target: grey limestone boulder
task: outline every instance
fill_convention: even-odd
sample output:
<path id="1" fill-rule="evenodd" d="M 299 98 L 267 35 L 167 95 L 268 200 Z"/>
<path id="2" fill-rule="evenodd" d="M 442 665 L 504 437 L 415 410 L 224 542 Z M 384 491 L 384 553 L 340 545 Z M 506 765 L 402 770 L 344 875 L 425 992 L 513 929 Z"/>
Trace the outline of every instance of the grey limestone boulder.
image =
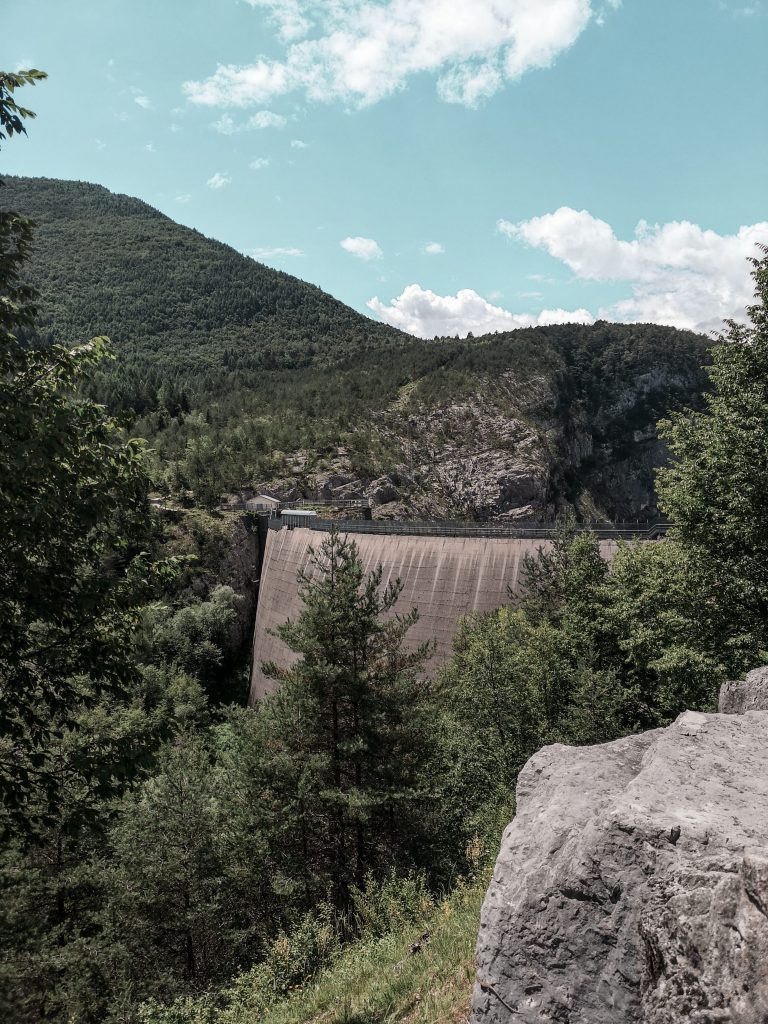
<path id="1" fill-rule="evenodd" d="M 723 684 L 720 691 L 718 711 L 722 714 L 742 714 L 748 711 L 768 711 L 768 665 L 750 671 L 744 680 L 728 681 Z"/>
<path id="2" fill-rule="evenodd" d="M 400 492 L 390 476 L 382 476 L 373 481 L 369 486 L 366 491 L 369 498 L 375 505 L 380 505 L 389 504 L 397 501 L 401 497 Z"/>
<path id="3" fill-rule="evenodd" d="M 753 711 L 737 716 L 684 712 L 672 726 L 593 747 L 548 746 L 532 757 L 519 776 L 516 817 L 507 828 L 483 908 L 477 947 L 477 979 L 473 999 L 472 1024 L 561 1022 L 565 1024 L 715 1024 L 765 1024 L 768 1020 L 768 712 Z"/>

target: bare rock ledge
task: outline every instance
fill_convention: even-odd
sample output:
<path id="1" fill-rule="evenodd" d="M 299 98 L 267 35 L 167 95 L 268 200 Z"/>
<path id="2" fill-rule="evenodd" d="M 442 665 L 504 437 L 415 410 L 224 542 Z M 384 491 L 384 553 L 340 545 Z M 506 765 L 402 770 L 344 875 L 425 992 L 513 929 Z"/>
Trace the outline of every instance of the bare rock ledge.
<path id="1" fill-rule="evenodd" d="M 750 671 L 744 680 L 730 681 L 724 683 L 720 689 L 718 709 L 720 713 L 729 714 L 742 714 L 748 711 L 759 710 L 768 710 L 768 665 Z"/>
<path id="2" fill-rule="evenodd" d="M 472 1024 L 557 1021 L 566 1024 L 765 1024 L 768 1020 L 768 710 L 752 710 L 740 715 L 685 712 L 669 727 L 594 747 L 547 746 L 530 759 L 518 779 L 516 817 L 507 828 L 482 911 L 477 948 L 478 973 L 473 999 Z"/>

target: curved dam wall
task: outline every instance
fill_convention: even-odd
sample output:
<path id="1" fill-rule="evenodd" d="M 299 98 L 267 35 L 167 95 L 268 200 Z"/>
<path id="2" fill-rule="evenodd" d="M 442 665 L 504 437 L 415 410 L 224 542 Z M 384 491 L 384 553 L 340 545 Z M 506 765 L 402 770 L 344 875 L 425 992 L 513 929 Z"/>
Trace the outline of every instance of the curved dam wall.
<path id="1" fill-rule="evenodd" d="M 409 632 L 407 642 L 414 647 L 426 641 L 436 640 L 436 651 L 427 668 L 432 671 L 450 657 L 452 641 L 459 618 L 473 612 L 489 612 L 508 602 L 507 585 L 518 593 L 524 556 L 550 546 L 547 540 L 500 537 L 425 536 L 355 533 L 348 536 L 357 543 L 361 559 L 368 572 L 381 563 L 383 571 L 382 586 L 400 577 L 404 587 L 395 610 L 405 613 L 418 607 L 419 619 Z M 255 630 L 249 702 L 250 706 L 275 689 L 276 683 L 262 674 L 261 664 L 270 661 L 287 668 L 297 657 L 271 631 L 288 619 L 295 619 L 302 610 L 296 577 L 299 569 L 309 569 L 309 547 L 319 547 L 325 535 L 313 529 L 269 530 L 262 567 Z M 604 558 L 611 558 L 617 547 L 615 540 L 601 540 L 600 545 Z"/>

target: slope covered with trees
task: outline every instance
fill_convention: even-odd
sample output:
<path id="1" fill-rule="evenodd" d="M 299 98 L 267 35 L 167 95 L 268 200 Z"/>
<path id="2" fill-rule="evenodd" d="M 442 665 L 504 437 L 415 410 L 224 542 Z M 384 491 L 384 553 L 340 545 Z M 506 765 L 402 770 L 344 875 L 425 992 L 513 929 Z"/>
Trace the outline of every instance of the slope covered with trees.
<path id="1" fill-rule="evenodd" d="M 239 377 L 247 384 L 258 370 L 331 362 L 402 339 L 399 332 L 364 318 L 318 288 L 245 257 L 233 249 L 178 224 L 138 199 L 112 193 L 100 186 L 81 182 L 7 177 L 4 201 L 37 224 L 37 244 L 29 267 L 42 301 L 38 332 L 74 338 L 92 335 L 97 327 L 112 340 L 122 357 L 140 372 L 182 378 L 191 390 L 198 386 L 211 394 Z"/>
<path id="2" fill-rule="evenodd" d="M 33 337 L 45 344 L 55 337 L 82 338 L 97 332 L 110 336 L 117 358 L 94 373 L 90 392 L 153 447 L 155 486 L 167 492 L 191 491 L 202 502 L 215 504 L 223 492 L 248 485 L 315 492 L 327 477 L 342 474 L 358 492 L 374 493 L 373 481 L 387 474 L 395 483 L 398 515 L 497 515 L 514 497 L 494 503 L 469 493 L 463 503 L 452 500 L 469 478 L 463 451 L 477 452 L 479 431 L 488 439 L 488 465 L 471 471 L 490 480 L 519 464 L 522 449 L 541 484 L 537 508 L 554 511 L 556 494 L 588 512 L 630 516 L 652 493 L 651 469 L 660 456 L 653 448 L 655 420 L 675 407 L 695 401 L 704 384 L 705 338 L 653 325 L 559 325 L 467 339 L 417 340 L 362 316 L 309 284 L 268 268 L 165 217 L 142 202 L 87 183 L 9 177 L 2 201 L 35 220 L 37 227 L 27 274 L 40 293 L 39 316 Z M 455 462 L 436 473 L 434 449 L 454 445 Z M 612 498 L 640 474 L 645 494 Z M 415 477 L 399 487 L 403 467 L 417 470 Z"/>

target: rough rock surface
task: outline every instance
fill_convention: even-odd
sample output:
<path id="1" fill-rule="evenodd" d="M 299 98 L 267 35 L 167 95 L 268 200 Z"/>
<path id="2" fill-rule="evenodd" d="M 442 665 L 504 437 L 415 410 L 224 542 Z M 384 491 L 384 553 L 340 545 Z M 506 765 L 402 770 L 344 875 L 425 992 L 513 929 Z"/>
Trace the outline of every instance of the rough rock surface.
<path id="1" fill-rule="evenodd" d="M 723 684 L 720 691 L 718 711 L 725 714 L 742 714 L 748 711 L 768 711 L 768 667 L 760 667 L 748 673 L 745 680 L 729 681 Z"/>
<path id="2" fill-rule="evenodd" d="M 239 613 L 239 624 L 244 639 L 252 631 L 256 610 L 256 584 L 260 559 L 258 540 L 256 533 L 244 520 L 238 517 L 230 524 L 229 542 L 216 569 L 216 582 L 231 586 L 241 598 Z"/>
<path id="3" fill-rule="evenodd" d="M 693 380 L 666 367 L 628 378 L 624 386 L 603 395 L 597 407 L 588 409 L 582 401 L 573 402 L 560 376 L 509 370 L 438 397 L 425 396 L 408 384 L 395 402 L 358 424 L 353 434 L 364 457 L 354 456 L 349 447 L 338 446 L 324 453 L 301 451 L 286 457 L 283 476 L 262 482 L 261 488 L 286 499 L 305 498 L 342 499 L 366 497 L 372 502 L 374 518 L 552 519 L 565 503 L 587 518 L 632 519 L 656 515 L 654 471 L 666 461 L 666 448 L 656 434 L 655 423 L 669 408 L 673 395 L 692 396 Z"/>
<path id="4" fill-rule="evenodd" d="M 507 828 L 483 909 L 477 947 L 478 974 L 473 1001 L 473 1024 L 556 1021 L 571 1024 L 715 1024 L 763 1024 L 768 1021 L 768 712 L 752 711 L 740 716 L 684 712 L 672 726 L 595 747 L 548 746 L 531 758 L 518 779 L 517 816 Z"/>

